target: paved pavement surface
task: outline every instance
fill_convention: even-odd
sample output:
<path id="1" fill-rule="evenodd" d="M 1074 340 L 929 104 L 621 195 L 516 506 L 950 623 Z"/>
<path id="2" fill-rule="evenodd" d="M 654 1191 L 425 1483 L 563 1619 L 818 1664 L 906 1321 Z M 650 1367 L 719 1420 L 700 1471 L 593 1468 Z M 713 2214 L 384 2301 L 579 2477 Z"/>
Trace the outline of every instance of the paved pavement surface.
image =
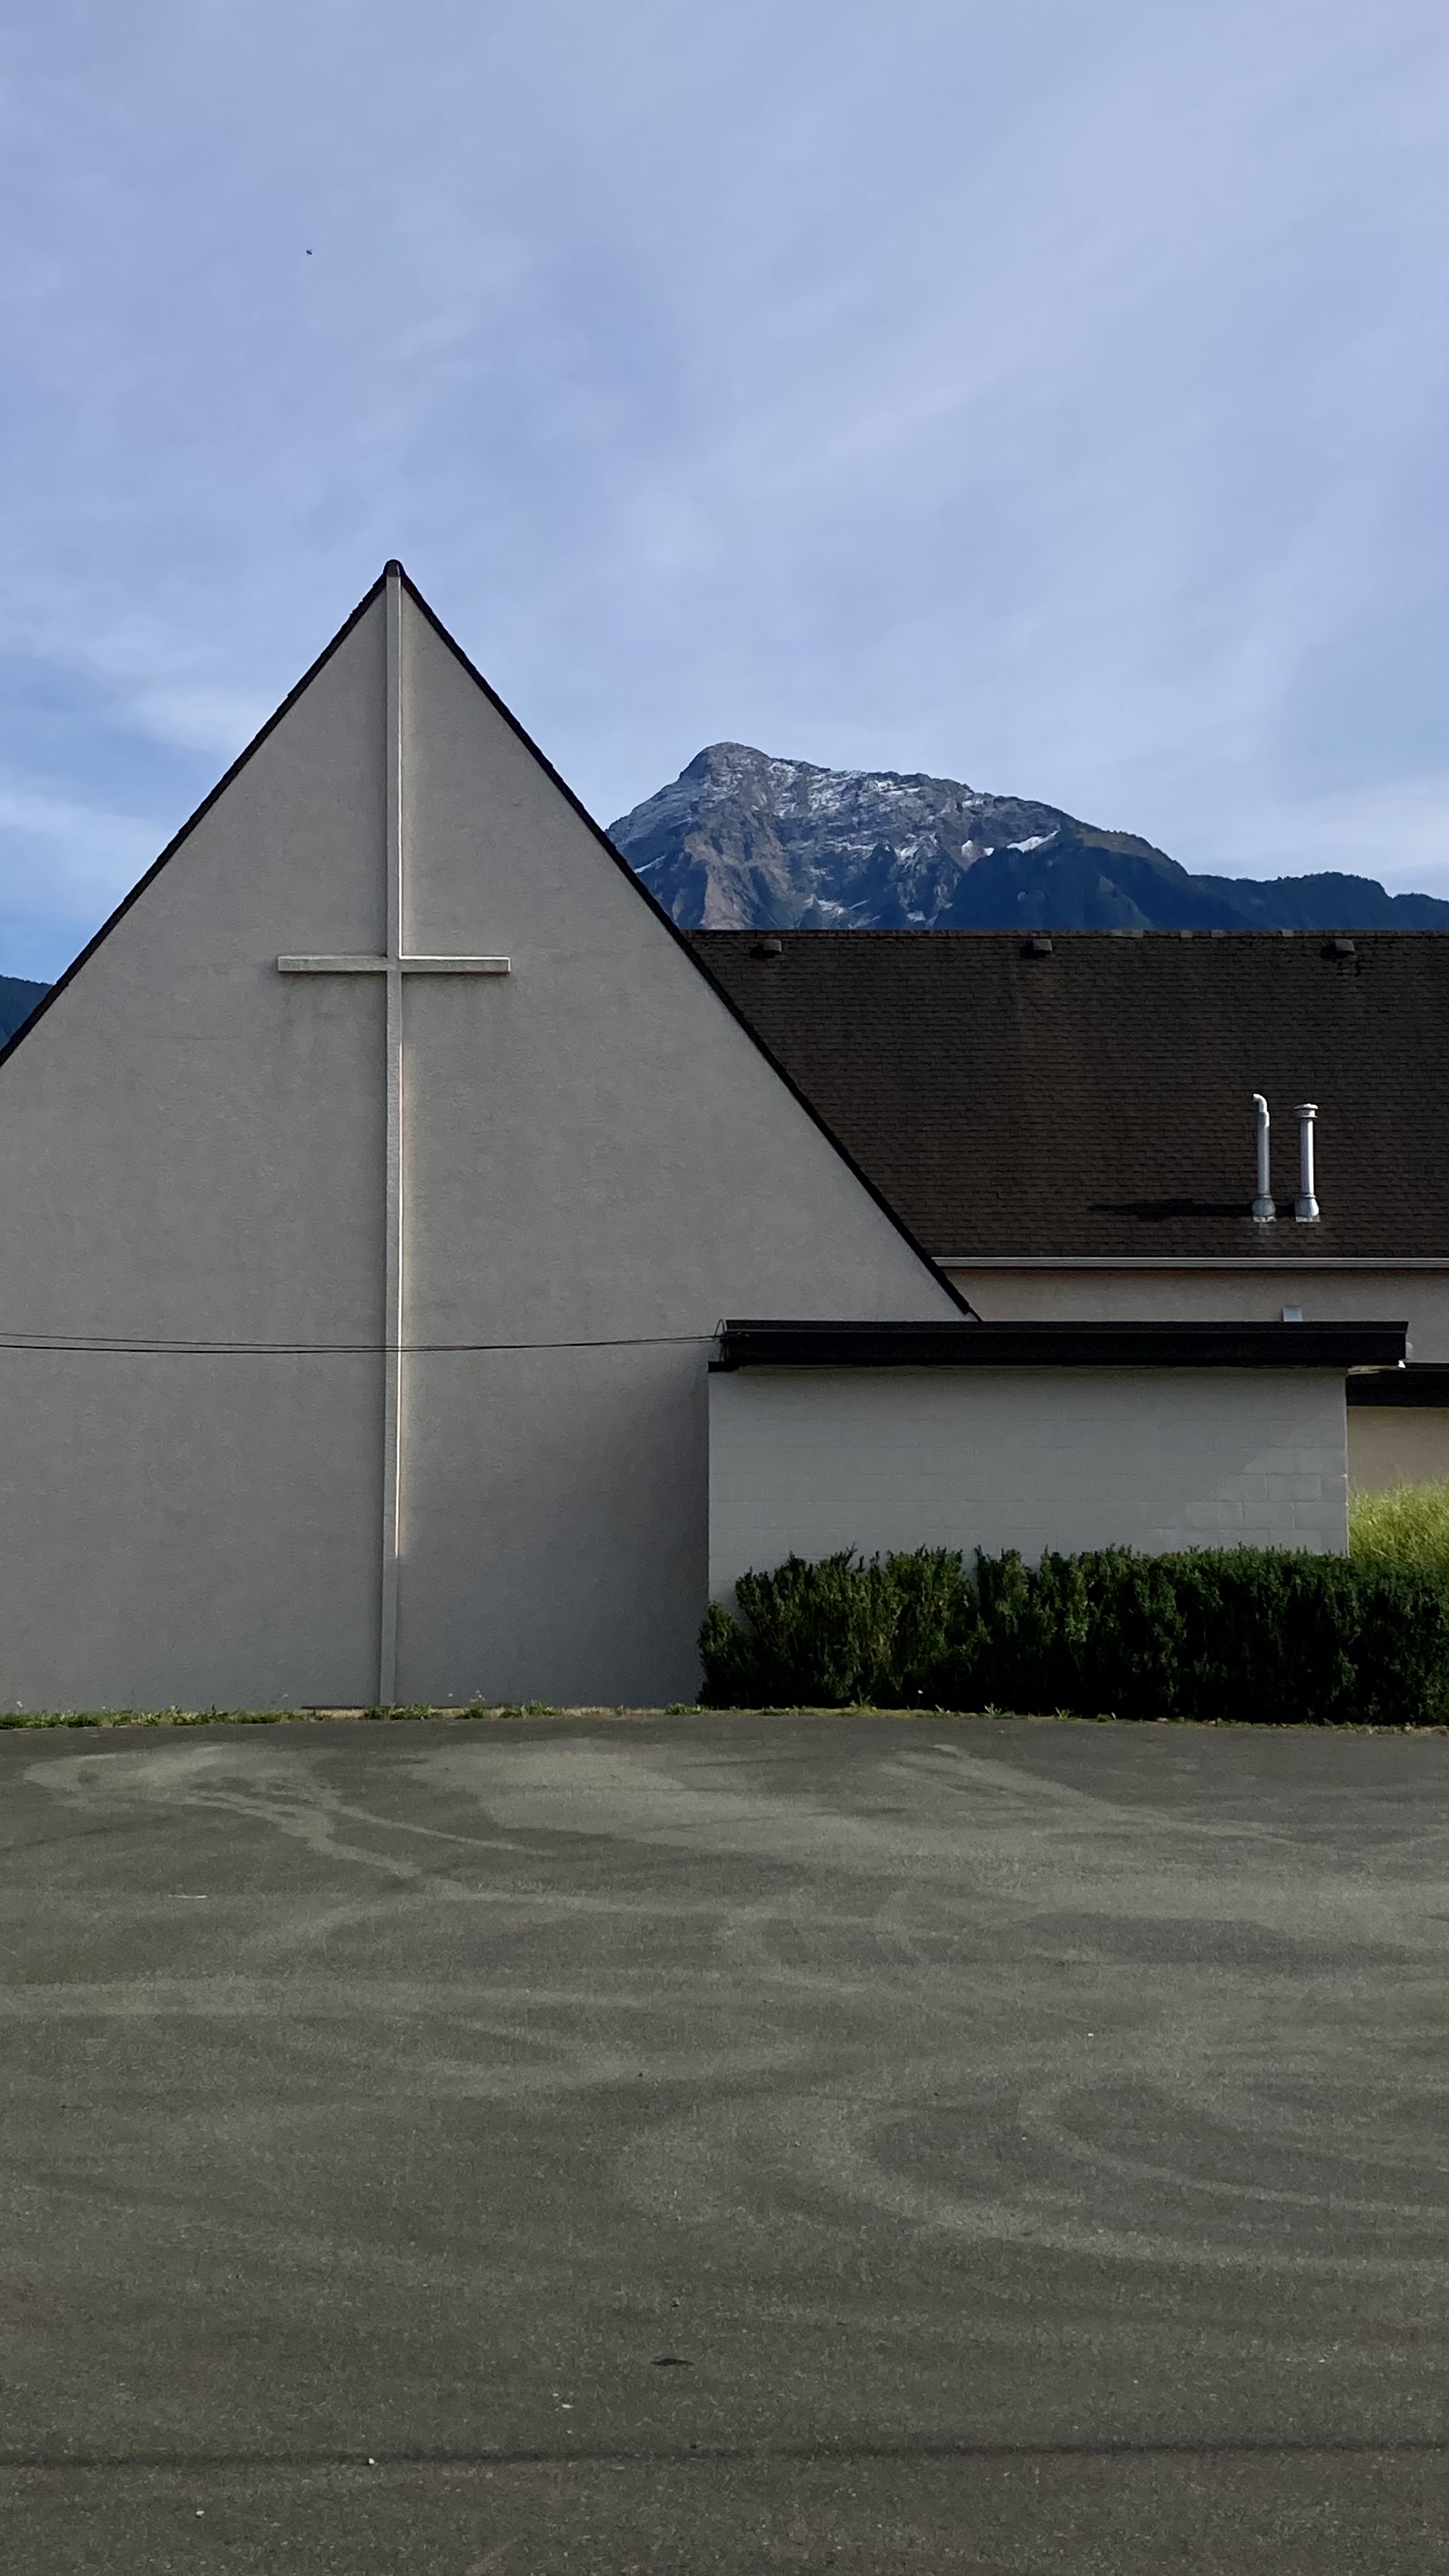
<path id="1" fill-rule="evenodd" d="M 0 1735 L 0 2560 L 18 2576 L 435 2576 L 992 2571 L 992 2576 L 1441 2576 L 1449 2557 L 1446 1959 L 1449 1739 L 963 1721 L 665 1717 Z"/>

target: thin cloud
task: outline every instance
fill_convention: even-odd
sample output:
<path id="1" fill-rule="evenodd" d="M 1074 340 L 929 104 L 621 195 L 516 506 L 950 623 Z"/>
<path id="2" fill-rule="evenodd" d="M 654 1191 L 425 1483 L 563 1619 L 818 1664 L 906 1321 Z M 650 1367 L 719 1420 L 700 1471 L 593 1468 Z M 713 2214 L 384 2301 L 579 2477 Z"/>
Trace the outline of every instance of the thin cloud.
<path id="1" fill-rule="evenodd" d="M 122 889 L 135 829 L 149 857 L 296 677 L 390 553 L 397 553 L 602 819 L 651 792 L 712 738 L 852 765 L 934 769 L 1140 830 L 1192 866 L 1246 871 L 1355 863 L 1399 883 L 1431 881 L 1446 599 L 1436 474 L 1446 405 L 1444 116 L 1449 104 L 1449 25 L 1428 0 L 1235 0 L 1165 11 L 1153 0 L 900 1 L 746 0 L 719 14 L 645 0 L 482 13 L 465 0 L 204 11 L 177 0 L 102 15 L 64 0 L 0 34 L 0 206 L 13 250 L 0 291 L 7 350 L 5 668 L 66 674 L 112 732 L 73 732 L 68 777 L 27 770 L 23 722 L 5 731 L 8 776 L 56 817 L 0 860 L 44 940 L 43 850 L 53 853 L 53 967 Z M 119 726 L 149 782 L 132 826 L 130 789 Z"/>

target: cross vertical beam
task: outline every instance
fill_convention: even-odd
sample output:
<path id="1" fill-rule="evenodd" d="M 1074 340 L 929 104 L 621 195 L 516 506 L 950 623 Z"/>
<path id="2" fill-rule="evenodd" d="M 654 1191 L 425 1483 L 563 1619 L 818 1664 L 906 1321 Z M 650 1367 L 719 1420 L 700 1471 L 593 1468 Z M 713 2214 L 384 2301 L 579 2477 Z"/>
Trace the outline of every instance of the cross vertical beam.
<path id="1" fill-rule="evenodd" d="M 386 791 L 386 1088 L 384 1353 L 380 1626 L 377 1695 L 380 1706 L 391 1706 L 396 1700 L 399 1567 L 401 1544 L 401 1450 L 404 1180 L 403 1149 L 403 994 L 400 962 L 404 936 L 404 875 L 402 597 L 400 566 L 389 562 L 385 578 Z"/>
<path id="2" fill-rule="evenodd" d="M 403 577 L 401 565 L 390 562 L 384 580 L 386 775 L 385 861 L 386 875 L 386 936 L 383 954 L 282 955 L 276 962 L 282 975 L 381 975 L 385 980 L 385 1130 L 382 1478 L 379 1627 L 376 1660 L 378 1705 L 394 1705 L 397 1691 L 399 1582 L 403 1539 L 406 1279 L 404 1219 L 406 1214 L 404 980 L 413 974 L 508 976 L 512 963 L 506 956 L 410 954 L 404 945 L 407 926 L 404 767 L 406 733 L 402 651 Z"/>

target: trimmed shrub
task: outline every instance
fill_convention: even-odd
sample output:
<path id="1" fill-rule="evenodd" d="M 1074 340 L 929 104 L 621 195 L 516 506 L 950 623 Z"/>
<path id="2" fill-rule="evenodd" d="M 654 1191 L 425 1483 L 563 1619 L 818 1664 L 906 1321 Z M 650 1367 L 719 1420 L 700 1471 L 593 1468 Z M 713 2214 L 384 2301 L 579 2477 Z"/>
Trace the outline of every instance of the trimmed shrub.
<path id="1" fill-rule="evenodd" d="M 1350 1555 L 1356 1562 L 1415 1566 L 1449 1575 L 1449 1482 L 1405 1484 L 1389 1490 L 1355 1496 L 1350 1501 Z"/>
<path id="2" fill-rule="evenodd" d="M 700 1634 L 709 1705 L 789 1703 L 897 1705 L 906 1689 L 913 1700 L 924 1696 L 928 1679 L 947 1685 L 978 1624 L 976 1599 L 956 1552 L 922 1550 L 865 1562 L 847 1550 L 812 1563 L 793 1557 L 770 1575 L 745 1574 L 737 1586 L 737 1598 L 749 1624 L 744 1627 L 717 1603 L 710 1605 Z"/>
<path id="3" fill-rule="evenodd" d="M 1034 1570 L 1015 1553 L 977 1557 L 974 1582 L 957 1553 L 932 1549 L 865 1560 L 848 1550 L 812 1564 L 795 1557 L 770 1573 L 748 1573 L 737 1583 L 739 1618 L 712 1604 L 700 1634 L 708 1706 L 920 1706 L 1271 1722 L 1418 1724 L 1449 1722 L 1449 1575 L 1413 1565 L 1244 1548 L 1141 1557 L 1125 1547 L 1066 1557 L 1048 1553 Z"/>

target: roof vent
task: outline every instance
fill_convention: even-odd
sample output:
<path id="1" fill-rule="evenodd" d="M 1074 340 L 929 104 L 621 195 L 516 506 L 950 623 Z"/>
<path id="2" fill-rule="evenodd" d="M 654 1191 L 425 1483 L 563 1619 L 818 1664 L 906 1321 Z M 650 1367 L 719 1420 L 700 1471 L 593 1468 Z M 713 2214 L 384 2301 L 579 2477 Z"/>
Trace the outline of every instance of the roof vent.
<path id="1" fill-rule="evenodd" d="M 1305 1102 L 1297 1105 L 1296 1113 L 1299 1123 L 1300 1163 L 1300 1189 L 1295 1205 L 1295 1218 L 1298 1222 L 1309 1223 L 1319 1222 L 1320 1210 L 1315 1194 L 1314 1167 L 1314 1124 L 1317 1114 L 1317 1103 Z"/>
<path id="2" fill-rule="evenodd" d="M 1024 942 L 1020 953 L 1024 957 L 1050 957 L 1053 953 L 1053 940 L 1044 934 L 1034 934 Z"/>
<path id="3" fill-rule="evenodd" d="M 1271 1122 L 1268 1104 L 1264 1095 L 1255 1093 L 1252 1097 L 1255 1114 L 1255 1168 L 1256 1188 L 1252 1206 L 1252 1218 L 1259 1223 L 1275 1221 L 1276 1207 L 1271 1192 L 1270 1159 L 1270 1134 Z"/>
<path id="4" fill-rule="evenodd" d="M 1356 955 L 1356 943 L 1352 938 L 1344 936 L 1335 936 L 1328 941 L 1324 953 L 1326 957 L 1335 958 L 1351 957 Z"/>
<path id="5" fill-rule="evenodd" d="M 777 959 L 783 954 L 783 941 L 779 936 L 769 935 L 760 938 L 755 944 L 751 952 L 754 957 L 760 959 Z"/>

